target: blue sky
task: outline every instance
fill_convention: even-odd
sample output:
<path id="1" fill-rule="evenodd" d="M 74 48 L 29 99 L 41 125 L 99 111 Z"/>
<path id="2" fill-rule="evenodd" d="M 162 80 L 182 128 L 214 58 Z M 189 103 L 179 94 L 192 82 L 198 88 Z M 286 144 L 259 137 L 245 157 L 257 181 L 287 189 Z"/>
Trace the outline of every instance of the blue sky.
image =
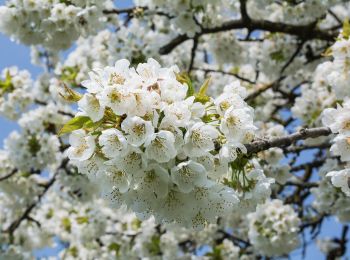
<path id="1" fill-rule="evenodd" d="M 31 64 L 30 61 L 30 51 L 29 47 L 18 44 L 12 41 L 7 37 L 0 33 L 0 71 L 6 67 L 12 66 L 16 66 L 22 69 L 29 70 L 34 78 L 39 75 L 42 71 L 42 69 Z M 322 237 L 331 236 L 335 234 L 339 236 L 341 232 L 341 226 L 334 219 L 330 219 L 325 222 L 324 228 L 322 233 Z M 0 133 L 1 147 L 4 139 L 13 130 L 18 128 L 15 123 L 0 117 Z M 309 249 L 306 259 L 323 259 L 322 254 L 312 245 Z M 38 256 L 56 255 L 58 247 L 56 250 L 51 249 L 47 249 L 39 251 L 35 254 Z M 124 7 L 128 7 L 132 5 L 132 1 L 126 0 L 128 1 L 115 1 L 118 7 L 122 8 Z M 300 163 L 303 161 L 307 161 L 311 159 L 312 152 L 303 153 Z M 300 252 L 299 251 L 292 255 L 292 259 L 301 259 Z M 0 6 L 6 1 L 0 0 Z"/>

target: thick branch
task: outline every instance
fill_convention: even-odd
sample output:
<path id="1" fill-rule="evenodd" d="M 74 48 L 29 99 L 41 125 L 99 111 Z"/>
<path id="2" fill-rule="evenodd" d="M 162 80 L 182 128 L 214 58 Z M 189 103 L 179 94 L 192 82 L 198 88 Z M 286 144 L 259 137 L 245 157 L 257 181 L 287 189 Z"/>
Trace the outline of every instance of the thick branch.
<path id="1" fill-rule="evenodd" d="M 132 18 L 138 13 L 142 13 L 146 11 L 147 13 L 147 15 L 151 15 L 156 14 L 156 15 L 165 16 L 170 19 L 171 19 L 174 17 L 169 14 L 161 11 L 155 10 L 149 10 L 148 7 L 136 6 L 137 7 L 133 7 L 121 9 L 117 9 L 103 10 L 103 14 L 109 15 L 110 14 L 116 14 L 118 15 L 125 14 L 129 17 Z"/>
<path id="2" fill-rule="evenodd" d="M 322 30 L 315 28 L 315 23 L 311 23 L 306 25 L 296 25 L 280 23 L 273 22 L 262 20 L 241 19 L 239 20 L 235 20 L 224 22 L 221 26 L 210 28 L 205 28 L 199 33 L 195 36 L 198 37 L 207 34 L 217 33 L 237 29 L 248 29 L 249 31 L 260 30 L 276 33 L 278 32 L 292 35 L 296 36 L 305 41 L 306 40 L 316 39 L 330 41 L 334 41 L 338 33 L 339 32 L 334 31 L 330 31 Z M 172 40 L 167 44 L 160 48 L 159 53 L 163 55 L 169 53 L 177 46 L 191 38 L 186 35 L 179 35 Z"/>
<path id="3" fill-rule="evenodd" d="M 248 144 L 245 145 L 247 149 L 248 154 L 257 153 L 261 151 L 263 151 L 273 147 L 279 147 L 281 148 L 289 146 L 299 140 L 304 140 L 308 138 L 316 138 L 322 136 L 327 136 L 331 134 L 331 130 L 327 127 L 318 127 L 320 128 L 302 129 L 297 132 L 287 136 L 273 138 L 269 140 L 261 140 Z"/>
<path id="4" fill-rule="evenodd" d="M 132 14 L 137 10 L 147 10 L 147 7 L 129 7 L 131 8 L 117 9 L 103 10 L 103 13 L 106 14 L 119 14 L 117 15 L 124 14 L 130 15 Z"/>

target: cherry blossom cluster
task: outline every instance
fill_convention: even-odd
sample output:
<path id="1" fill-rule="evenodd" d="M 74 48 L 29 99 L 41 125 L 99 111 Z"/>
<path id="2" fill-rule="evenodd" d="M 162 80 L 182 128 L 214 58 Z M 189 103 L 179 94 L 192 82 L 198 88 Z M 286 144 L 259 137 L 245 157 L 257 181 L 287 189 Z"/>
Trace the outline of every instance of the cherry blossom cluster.
<path id="1" fill-rule="evenodd" d="M 350 176 L 350 169 L 349 165 L 350 159 L 350 99 L 346 98 L 341 106 L 339 103 L 337 108 L 329 108 L 324 110 L 323 115 L 323 123 L 331 129 L 333 133 L 337 134 L 333 140 L 333 144 L 330 150 L 334 155 L 339 156 L 341 161 L 348 163 L 344 170 L 328 172 L 327 176 L 331 177 L 332 184 L 336 187 L 340 188 L 347 196 L 350 196 L 349 180 Z"/>
<path id="2" fill-rule="evenodd" d="M 255 255 L 251 246 L 243 251 L 229 238 L 230 232 L 222 233 L 230 224 L 231 215 L 222 216 L 220 224 L 211 224 L 198 232 L 176 226 L 160 226 L 156 224 L 154 217 L 142 222 L 132 213 L 123 208 L 116 210 L 109 207 L 105 202 L 97 197 L 96 185 L 88 181 L 86 176 L 72 173 L 64 170 L 60 170 L 54 186 L 46 195 L 42 205 L 31 214 L 32 221 L 24 220 L 21 226 L 14 235 L 14 245 L 0 253 L 0 257 L 9 257 L 30 258 L 34 249 L 45 247 L 56 247 L 53 236 L 66 246 L 60 251 L 59 256 L 69 259 L 96 257 L 104 259 L 132 257 L 136 258 L 147 257 L 151 258 L 161 255 L 166 258 L 173 259 L 180 256 L 196 258 L 196 251 L 204 245 L 209 248 L 204 253 L 207 257 L 220 256 L 226 259 L 242 257 L 240 259 L 254 259 Z M 1 222 L 5 228 L 22 213 L 16 209 L 32 203 L 33 198 L 29 195 L 42 192 L 39 186 L 45 183 L 45 179 L 34 175 L 19 174 L 10 179 L 0 183 L 1 193 L 0 197 L 1 213 Z M 13 169 L 5 153 L 0 153 L 1 172 Z M 8 243 L 6 236 L 0 236 L 0 241 L 4 244 Z M 22 190 L 16 189 L 17 185 L 21 185 Z M 33 221 L 46 224 L 40 226 Z"/>
<path id="3" fill-rule="evenodd" d="M 12 132 L 5 142 L 5 148 L 10 152 L 9 157 L 12 162 L 16 167 L 22 171 L 26 172 L 30 172 L 32 170 L 42 170 L 49 166 L 57 163 L 57 156 L 59 149 L 60 144 L 58 139 L 56 136 L 45 133 L 41 134 L 36 134 Z"/>
<path id="4" fill-rule="evenodd" d="M 32 101 L 30 90 L 33 84 L 29 72 L 25 70 L 21 71 L 16 67 L 11 67 L 3 70 L 1 74 L 0 81 L 0 115 L 8 118 L 13 120 L 18 118 L 20 115 L 28 106 Z"/>
<path id="5" fill-rule="evenodd" d="M 55 70 L 55 74 L 63 76 L 66 81 L 78 84 L 85 79 L 87 74 L 94 68 L 103 68 L 107 66 L 113 66 L 115 61 L 123 58 L 128 59 L 133 66 L 137 66 L 139 63 L 146 62 L 147 57 L 152 57 L 158 60 L 163 64 L 170 66 L 177 64 L 181 67 L 187 67 L 189 62 L 186 54 L 191 50 L 191 44 L 185 44 L 186 47 L 178 48 L 171 54 L 164 56 L 159 55 L 158 50 L 164 42 L 168 41 L 172 38 L 164 32 L 166 25 L 159 22 L 160 17 L 152 16 L 155 21 L 157 27 L 159 27 L 157 32 L 151 30 L 148 22 L 135 20 L 127 27 L 121 25 L 118 30 L 118 34 L 115 34 L 109 30 L 103 30 L 96 35 L 85 38 L 81 38 L 76 42 L 77 48 L 69 54 L 64 63 L 58 63 Z M 212 83 L 217 85 L 217 81 Z"/>
<path id="6" fill-rule="evenodd" d="M 252 213 L 248 215 L 249 221 L 249 238 L 257 252 L 269 256 L 280 256 L 289 252 L 296 248 L 299 244 L 299 240 L 298 236 L 300 221 L 296 213 L 291 206 L 282 204 L 284 203 L 280 200 L 273 200 L 257 206 L 256 212 Z"/>
<path id="7" fill-rule="evenodd" d="M 328 6 L 334 5 L 337 2 L 342 2 L 340 1 L 334 1 L 328 0 L 324 1 L 310 0 L 303 1 L 301 2 L 285 1 L 278 3 L 272 0 L 261 0 L 257 1 L 248 1 L 248 9 L 251 16 L 256 18 L 260 18 L 269 17 L 269 20 L 278 22 L 279 21 L 284 21 L 293 24 L 307 24 L 312 22 L 317 19 L 326 15 Z M 329 15 L 329 22 L 334 23 L 334 18 Z"/>
<path id="8" fill-rule="evenodd" d="M 329 88 L 329 84 L 327 80 L 327 75 L 329 74 L 329 70 L 333 67 L 332 63 L 328 61 L 321 64 L 317 67 L 314 73 L 313 78 L 312 84 L 302 84 L 301 89 L 301 96 L 296 98 L 296 100 L 292 110 L 293 115 L 298 118 L 302 119 L 305 123 L 317 126 L 321 124 L 321 114 L 324 109 L 332 106 L 336 100 L 334 92 Z"/>
<path id="9" fill-rule="evenodd" d="M 194 36 L 196 32 L 200 32 L 200 26 L 197 24 L 201 23 L 207 26 L 214 26 L 228 19 L 228 15 L 225 15 L 225 11 L 233 10 L 237 10 L 237 3 L 234 4 L 227 0 L 203 1 L 173 1 L 165 0 L 167 1 L 149 0 L 134 0 L 136 6 L 142 7 L 147 6 L 152 11 L 162 11 L 171 18 L 171 27 L 180 33 L 189 35 L 190 36 Z"/>
<path id="10" fill-rule="evenodd" d="M 31 46 L 31 62 L 44 70 L 36 79 L 31 79 L 29 73 L 13 67 L 4 69 L 0 77 L 0 115 L 16 121 L 19 128 L 9 134 L 0 150 L 0 259 L 34 259 L 39 249 L 58 246 L 58 258 L 69 259 L 253 259 L 296 255 L 317 236 L 317 244 L 329 259 L 336 253 L 346 255 L 347 224 L 350 220 L 350 148 L 349 137 L 350 105 L 349 72 L 350 4 L 341 0 L 274 1 L 270 0 L 233 0 L 197 1 L 134 0 L 134 6 L 120 8 L 118 1 L 45 0 L 6 0 L 0 8 L 0 30 L 17 42 Z M 343 225 L 344 238 L 320 238 L 317 233 L 325 224 L 330 219 L 333 226 Z M 322 136 L 296 140 L 290 137 L 303 135 L 303 128 L 308 132 L 323 129 Z M 302 234 L 307 240 L 298 241 Z M 63 54 L 58 51 L 70 48 Z"/>
<path id="11" fill-rule="evenodd" d="M 334 156 L 339 156 L 341 161 L 345 163 L 345 169 L 330 172 L 326 175 L 331 179 L 332 184 L 348 196 L 350 196 L 349 180 L 350 174 L 349 161 L 350 163 L 350 90 L 347 84 L 347 79 L 349 75 L 350 71 L 347 64 L 349 57 L 350 46 L 345 31 L 339 37 L 338 41 L 329 49 L 333 57 L 332 66 L 329 66 L 329 73 L 327 79 L 338 100 L 336 108 L 328 108 L 323 111 L 322 116 L 322 121 L 324 125 L 330 128 L 332 132 L 336 135 L 330 150 Z"/>
<path id="12" fill-rule="evenodd" d="M 67 49 L 72 45 L 73 41 L 77 40 L 80 35 L 87 35 L 95 33 L 97 29 L 101 28 L 106 21 L 106 17 L 102 16 L 102 12 L 105 8 L 113 6 L 111 1 L 97 1 L 93 0 L 83 1 L 78 0 L 62 1 L 56 0 L 52 1 L 38 0 L 8 0 L 5 5 L 0 7 L 0 14 L 2 18 L 0 24 L 0 31 L 21 42 L 28 45 L 42 45 L 48 49 L 55 50 Z"/>
<path id="13" fill-rule="evenodd" d="M 330 172 L 337 173 L 341 173 L 340 167 L 336 159 L 327 159 L 325 163 L 319 170 L 318 174 L 321 179 L 319 183 L 318 187 L 312 188 L 311 191 L 315 198 L 312 204 L 317 211 L 323 214 L 330 214 L 335 215 L 339 222 L 345 223 L 350 221 L 350 202 L 345 192 L 340 192 L 332 179 L 333 174 L 329 174 Z M 341 186 L 345 184 L 343 183 L 347 183 L 347 180 L 342 180 Z"/>
<path id="14" fill-rule="evenodd" d="M 261 152 L 257 155 L 261 161 L 260 163 L 263 167 L 265 175 L 269 177 L 274 179 L 276 183 L 281 184 L 285 184 L 292 176 L 290 172 L 290 166 L 282 162 L 286 160 L 283 150 L 280 148 L 271 148 Z M 259 125 L 260 133 L 261 137 L 269 138 L 280 137 L 287 135 L 287 133 L 283 126 L 279 124 L 268 123 L 266 124 Z"/>
<path id="15" fill-rule="evenodd" d="M 198 93 L 191 93 L 193 87 L 181 82 L 177 67 L 163 68 L 152 58 L 146 63 L 139 64 L 136 69 L 130 68 L 128 60 L 118 60 L 114 67 L 93 70 L 90 74 L 90 79 L 81 83 L 88 91 L 78 102 L 80 112 L 74 120 L 91 120 L 90 126 L 75 130 L 70 136 L 70 147 L 66 153 L 81 172 L 111 188 L 103 188 L 109 198 L 117 204 L 126 204 L 145 219 L 153 214 L 158 222 L 175 222 L 198 228 L 215 221 L 216 217 L 233 210 L 239 201 L 240 195 L 246 207 L 254 209 L 257 202 L 263 202 L 270 194 L 269 186 L 274 181 L 265 177 L 258 164 L 250 163 L 250 170 L 244 171 L 245 164 L 249 161 L 240 160 L 235 164 L 236 157 L 245 152 L 244 143 L 252 139 L 256 128 L 253 123 L 253 110 L 243 100 L 245 92 L 238 82 L 226 86 L 223 93 L 215 99 L 208 97 L 203 90 L 209 86 L 207 81 Z"/>
<path id="16" fill-rule="evenodd" d="M 332 88 L 338 100 L 344 99 L 344 97 L 349 96 L 350 89 L 349 84 L 349 77 L 348 60 L 350 56 L 350 39 L 344 37 L 341 33 L 340 37 L 330 49 L 330 52 L 333 58 L 332 65 L 328 73 L 327 79 L 328 83 Z"/>

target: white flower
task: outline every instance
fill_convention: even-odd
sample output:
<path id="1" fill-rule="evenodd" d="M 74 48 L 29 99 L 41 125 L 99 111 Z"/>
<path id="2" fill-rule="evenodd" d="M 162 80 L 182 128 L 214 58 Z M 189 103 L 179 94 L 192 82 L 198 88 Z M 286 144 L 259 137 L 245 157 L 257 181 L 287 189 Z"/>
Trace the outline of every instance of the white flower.
<path id="1" fill-rule="evenodd" d="M 170 122 L 163 120 L 161 124 L 160 125 L 159 129 L 169 131 L 174 134 L 175 140 L 175 146 L 179 154 L 182 149 L 183 143 L 184 145 L 183 132 L 179 129 L 181 128 L 176 127 Z"/>
<path id="2" fill-rule="evenodd" d="M 153 91 L 148 91 L 141 89 L 137 89 L 132 91 L 135 101 L 134 107 L 130 108 L 129 115 L 132 115 L 143 116 L 148 113 L 152 113 L 152 109 L 157 108 L 160 102 L 160 98 L 158 94 Z"/>
<path id="3" fill-rule="evenodd" d="M 114 67 L 107 67 L 102 71 L 104 71 L 103 76 L 103 82 L 107 85 L 122 85 L 130 80 L 131 74 L 134 73 L 134 69 L 129 69 L 130 63 L 127 59 L 121 59 L 116 62 Z"/>
<path id="4" fill-rule="evenodd" d="M 332 108 L 328 108 L 323 111 L 323 114 L 322 121 L 324 125 L 330 127 L 333 133 L 346 134 L 350 134 L 350 99 L 347 99 L 344 103 L 343 107 L 339 105 L 338 105 L 337 109 Z"/>
<path id="5" fill-rule="evenodd" d="M 129 174 L 133 174 L 139 170 L 142 166 L 142 155 L 140 150 L 136 148 L 130 148 L 126 154 L 122 156 L 118 156 L 116 157 L 112 160 L 106 162 L 107 165 L 113 165 L 124 170 Z"/>
<path id="6" fill-rule="evenodd" d="M 134 95 L 133 95 L 128 87 L 123 85 L 115 85 L 111 86 L 106 86 L 101 93 L 100 97 L 100 104 L 105 107 L 110 107 L 116 115 L 121 115 L 126 114 L 135 107 L 136 101 Z"/>
<path id="7" fill-rule="evenodd" d="M 145 148 L 145 153 L 146 157 L 150 160 L 154 160 L 161 163 L 166 162 L 172 159 L 176 156 L 175 142 L 175 138 L 172 132 L 162 130 L 157 133 L 152 134 L 148 140 L 146 140 L 145 144 L 146 150 Z"/>
<path id="8" fill-rule="evenodd" d="M 141 170 L 137 173 L 138 185 L 138 189 L 143 191 L 143 192 L 156 194 L 157 197 L 162 198 L 166 196 L 168 192 L 168 186 L 170 181 L 169 174 L 165 169 L 157 164 L 151 164 L 146 168 Z"/>
<path id="9" fill-rule="evenodd" d="M 326 176 L 331 178 L 331 183 L 332 181 L 333 186 L 340 188 L 346 195 L 350 197 L 350 168 L 345 169 L 340 171 L 335 171 L 329 172 Z"/>
<path id="10" fill-rule="evenodd" d="M 80 173 L 87 175 L 90 180 L 97 180 L 99 177 L 99 173 L 104 171 L 105 167 L 104 160 L 99 156 L 95 154 L 87 160 L 81 161 L 76 161 L 72 160 L 71 162 L 75 164 L 77 166 Z"/>
<path id="11" fill-rule="evenodd" d="M 179 82 L 174 78 L 165 78 L 167 79 L 161 81 L 158 83 L 160 88 L 161 94 L 161 100 L 165 102 L 170 104 L 177 101 L 181 101 L 185 98 L 187 93 L 188 87 L 186 84 L 182 84 Z"/>
<path id="12" fill-rule="evenodd" d="M 131 179 L 131 174 L 127 174 L 129 173 L 124 170 L 118 168 L 114 166 L 110 166 L 105 168 L 105 173 L 112 186 L 112 189 L 117 189 L 120 193 L 124 193 L 128 191 Z"/>
<path id="13" fill-rule="evenodd" d="M 91 94 L 85 94 L 78 102 L 78 104 L 79 108 L 85 112 L 87 116 L 89 116 L 92 120 L 94 122 L 98 121 L 103 118 L 104 112 L 104 107 L 101 106 L 98 99 L 93 95 Z"/>
<path id="14" fill-rule="evenodd" d="M 245 137 L 246 133 L 250 131 L 254 131 L 256 128 L 253 123 L 253 117 L 252 110 L 247 107 L 245 108 L 235 109 L 234 107 L 230 107 L 225 113 L 220 125 L 220 129 L 226 136 L 228 140 L 237 141 L 241 141 Z"/>
<path id="15" fill-rule="evenodd" d="M 159 201 L 154 213 L 155 219 L 164 223 L 170 223 L 175 222 L 179 224 L 184 226 L 188 225 L 188 217 L 192 212 L 191 208 L 191 204 L 187 198 L 187 194 L 171 189 L 166 196 Z"/>
<path id="16" fill-rule="evenodd" d="M 345 161 L 350 161 L 350 136 L 338 135 L 334 140 L 335 143 L 331 146 L 330 150 L 333 154 L 341 157 L 341 161 L 347 162 Z"/>
<path id="17" fill-rule="evenodd" d="M 103 70 L 101 69 L 96 68 L 89 72 L 88 73 L 90 79 L 89 80 L 85 80 L 81 82 L 81 85 L 85 87 L 89 93 L 93 93 L 93 94 L 101 92 L 104 88 L 104 83 L 102 80 Z"/>
<path id="18" fill-rule="evenodd" d="M 233 242 L 228 239 L 225 238 L 220 246 L 220 254 L 223 259 L 240 259 L 240 249 L 239 247 L 234 245 Z"/>
<path id="19" fill-rule="evenodd" d="M 200 164 L 204 166 L 207 171 L 209 171 L 213 170 L 215 165 L 214 164 L 215 159 L 213 155 L 210 153 L 205 153 L 207 154 L 197 157 L 193 158 L 193 160 Z"/>
<path id="20" fill-rule="evenodd" d="M 235 109 L 243 108 L 247 105 L 246 104 L 240 95 L 233 92 L 224 92 L 218 97 L 214 100 L 214 104 L 216 105 L 217 111 L 218 111 L 222 114 L 224 114 L 226 111 L 227 110 L 232 107 Z"/>
<path id="21" fill-rule="evenodd" d="M 73 132 L 72 132 L 69 138 L 69 142 L 71 146 L 71 147 L 68 148 L 67 153 L 68 157 L 72 160 L 84 161 L 88 159 L 93 155 L 95 148 L 95 141 L 94 137 L 90 135 L 86 135 L 85 131 L 83 130 L 77 130 Z"/>
<path id="22" fill-rule="evenodd" d="M 127 147 L 128 144 L 122 132 L 116 129 L 111 128 L 103 131 L 99 138 L 99 143 L 102 147 L 102 152 L 109 158 L 113 158 L 118 156 L 122 156 L 126 154 L 128 152 Z"/>
<path id="23" fill-rule="evenodd" d="M 215 147 L 214 140 L 218 138 L 219 133 L 214 127 L 210 125 L 206 125 L 206 124 L 202 122 L 198 122 L 193 125 L 186 133 L 184 138 L 185 142 L 184 149 L 185 153 L 189 156 L 197 157 L 205 154 L 210 151 L 214 150 Z"/>
<path id="24" fill-rule="evenodd" d="M 126 132 L 127 134 L 126 138 L 129 143 L 135 146 L 141 146 L 146 140 L 150 139 L 153 133 L 154 133 L 154 129 L 151 122 L 143 120 L 142 118 L 135 116 L 131 117 L 128 117 L 123 121 L 121 126 L 122 130 Z"/>
<path id="25" fill-rule="evenodd" d="M 141 63 L 137 66 L 136 70 L 138 74 L 142 79 L 144 87 L 145 86 L 150 86 L 154 84 L 159 80 L 157 79 L 164 77 L 166 78 L 167 69 L 163 68 L 161 68 L 160 64 L 155 60 L 151 58 L 149 58 L 146 63 Z"/>
<path id="26" fill-rule="evenodd" d="M 171 170 L 171 178 L 174 183 L 178 186 L 179 190 L 185 193 L 191 192 L 194 188 L 196 186 L 200 187 L 205 185 L 207 181 L 206 170 L 203 165 L 200 164 L 190 160 L 191 161 L 184 162 L 179 164 L 173 168 Z"/>
<path id="27" fill-rule="evenodd" d="M 174 126 L 179 127 L 185 127 L 190 121 L 191 117 L 191 113 L 188 102 L 184 101 L 180 101 L 182 102 L 175 102 L 165 107 L 164 112 L 165 116 L 163 120 Z"/>
<path id="28" fill-rule="evenodd" d="M 246 148 L 243 144 L 234 142 L 225 142 L 227 143 L 223 144 L 221 149 L 220 150 L 219 155 L 220 153 L 220 158 L 230 162 L 234 161 L 240 153 L 247 153 L 247 149 Z"/>

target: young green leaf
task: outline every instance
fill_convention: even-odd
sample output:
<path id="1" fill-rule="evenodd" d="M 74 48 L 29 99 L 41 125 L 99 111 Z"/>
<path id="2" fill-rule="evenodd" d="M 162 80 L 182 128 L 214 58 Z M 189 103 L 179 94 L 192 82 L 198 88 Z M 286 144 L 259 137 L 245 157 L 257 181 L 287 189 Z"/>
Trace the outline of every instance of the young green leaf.
<path id="1" fill-rule="evenodd" d="M 190 78 L 186 72 L 184 72 L 176 74 L 176 80 L 183 84 L 184 83 L 188 84 L 187 97 L 193 96 L 195 91 L 194 87 Z"/>
<path id="2" fill-rule="evenodd" d="M 92 122 L 90 118 L 86 116 L 79 116 L 73 118 L 66 123 L 59 132 L 58 135 L 60 136 L 64 134 L 69 133 L 75 130 L 81 129 L 86 124 L 90 124 L 90 122 Z"/>

